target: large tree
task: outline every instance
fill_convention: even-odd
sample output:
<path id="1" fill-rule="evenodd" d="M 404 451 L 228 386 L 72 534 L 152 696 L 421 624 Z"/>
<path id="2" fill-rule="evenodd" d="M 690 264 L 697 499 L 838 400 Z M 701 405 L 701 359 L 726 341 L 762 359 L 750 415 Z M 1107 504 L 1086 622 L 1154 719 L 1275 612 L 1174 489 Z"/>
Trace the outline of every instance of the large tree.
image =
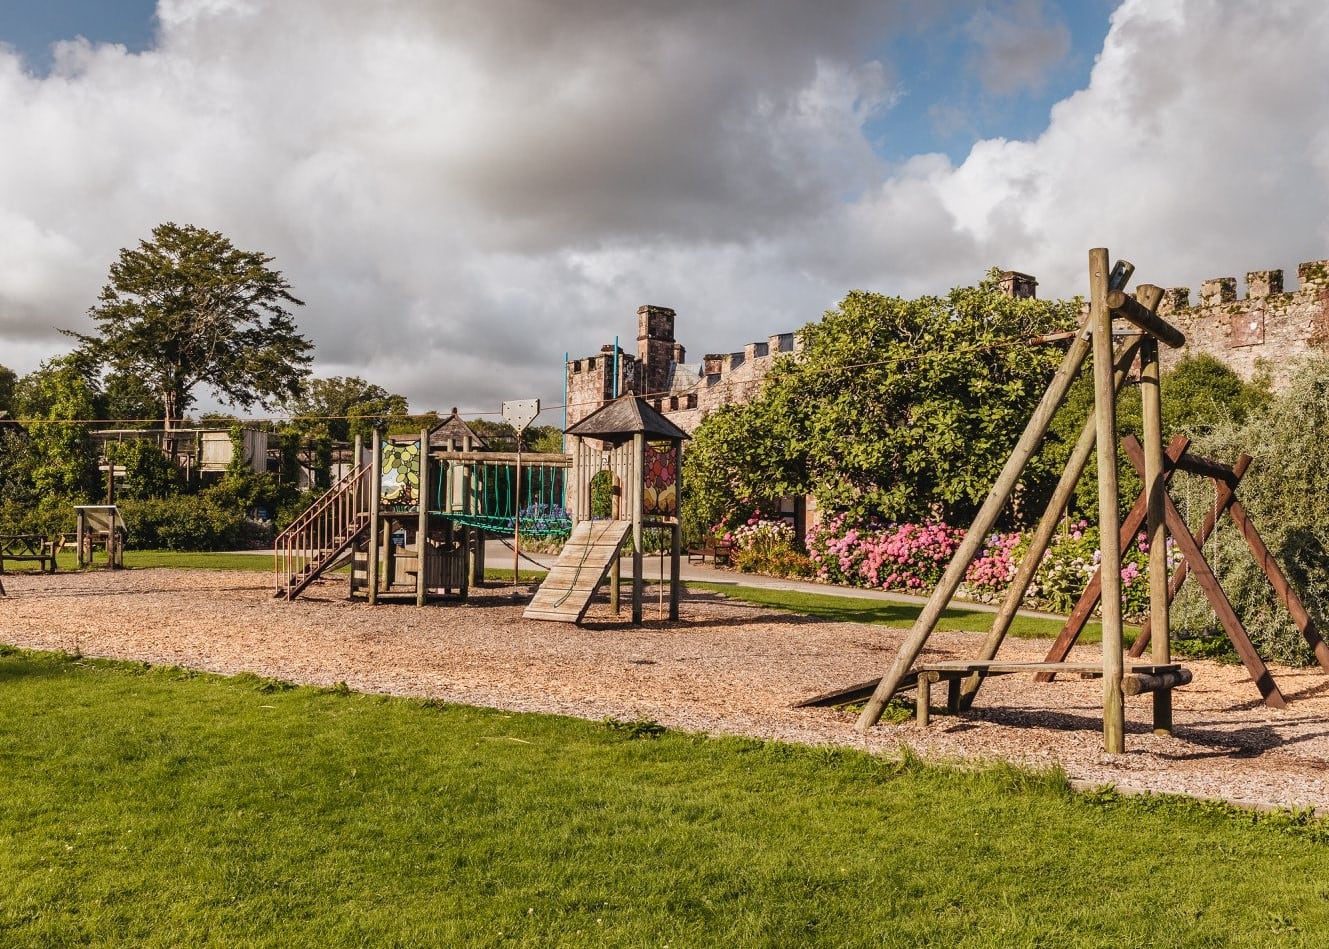
<path id="1" fill-rule="evenodd" d="M 1079 303 L 1009 299 L 991 277 L 975 288 L 957 288 L 945 296 L 908 300 L 855 290 L 821 319 L 801 330 L 804 349 L 799 357 L 777 361 L 757 401 L 743 409 L 711 416 L 697 433 L 687 461 L 692 489 L 701 498 L 760 504 L 782 495 L 812 493 L 823 508 L 888 519 L 967 518 L 985 496 L 1062 356 L 1061 348 L 1037 342 L 1041 336 L 1075 326 Z M 720 510 L 697 512 L 702 519 L 726 513 Z M 1035 468 L 1027 477 L 1036 481 L 1042 473 Z"/>
<path id="2" fill-rule="evenodd" d="M 151 239 L 120 251 L 96 305 L 88 311 L 98 330 L 88 335 L 67 331 L 80 341 L 82 351 L 104 367 L 140 378 L 161 402 L 164 426 L 168 433 L 194 402 L 196 386 L 206 387 L 218 400 L 240 407 L 267 407 L 299 395 L 313 346 L 297 332 L 290 308 L 302 305 L 281 272 L 270 268 L 273 258 L 260 252 L 239 250 L 222 234 L 200 228 L 166 223 L 153 228 Z"/>

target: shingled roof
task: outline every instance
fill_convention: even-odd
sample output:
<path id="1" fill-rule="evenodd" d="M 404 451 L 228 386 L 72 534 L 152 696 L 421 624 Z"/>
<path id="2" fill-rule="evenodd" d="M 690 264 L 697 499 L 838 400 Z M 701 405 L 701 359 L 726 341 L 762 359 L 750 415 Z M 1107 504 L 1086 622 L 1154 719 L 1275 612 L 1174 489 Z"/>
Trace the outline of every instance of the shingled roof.
<path id="1" fill-rule="evenodd" d="M 568 429 L 565 434 L 593 438 L 617 444 L 624 442 L 636 434 L 643 433 L 649 438 L 681 440 L 690 438 L 685 432 L 649 404 L 645 398 L 628 393 L 601 407 Z"/>
<path id="2" fill-rule="evenodd" d="M 430 447 L 435 449 L 444 447 L 449 439 L 458 447 L 465 444 L 465 439 L 469 437 L 472 449 L 478 451 L 487 449 L 487 445 L 484 439 L 474 432 L 470 427 L 458 414 L 458 410 L 455 406 L 447 419 L 430 430 L 429 437 Z"/>

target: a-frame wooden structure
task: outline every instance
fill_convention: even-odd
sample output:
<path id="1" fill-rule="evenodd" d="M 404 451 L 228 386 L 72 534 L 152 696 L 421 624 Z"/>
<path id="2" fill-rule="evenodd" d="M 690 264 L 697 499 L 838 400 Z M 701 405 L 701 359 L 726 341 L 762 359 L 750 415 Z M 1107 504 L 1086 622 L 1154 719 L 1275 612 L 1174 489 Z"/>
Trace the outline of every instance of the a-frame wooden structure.
<path id="1" fill-rule="evenodd" d="M 1154 313 L 1163 295 L 1160 287 L 1142 284 L 1132 298 L 1124 292 L 1134 266 L 1122 261 L 1110 270 L 1108 250 L 1099 247 L 1089 252 L 1090 310 L 1015 448 L 888 671 L 879 680 L 840 691 L 839 697 L 872 691 L 856 726 L 863 732 L 878 722 L 888 701 L 901 689 L 917 685 L 920 724 L 926 724 L 930 683 L 944 680 L 950 684 L 949 711 L 969 705 L 985 676 L 1028 671 L 1045 680 L 1061 671 L 1103 677 L 1104 747 L 1110 753 L 1124 752 L 1124 695 L 1153 693 L 1155 732 L 1171 732 L 1171 690 L 1190 681 L 1190 672 L 1171 662 L 1168 611 L 1171 593 L 1166 557 L 1170 529 L 1191 572 L 1195 573 L 1267 702 L 1278 705 L 1283 701 L 1203 556 L 1200 540 L 1189 532 L 1166 491 L 1171 470 L 1190 470 L 1218 478 L 1223 484 L 1212 520 L 1226 510 L 1233 518 L 1322 664 L 1329 671 L 1329 650 L 1234 497 L 1236 483 L 1249 460 L 1230 467 L 1202 459 L 1185 459 L 1185 445 L 1174 442 L 1166 456 L 1163 447 L 1158 345 L 1184 346 L 1184 335 Z M 1014 490 L 1023 469 L 1041 443 L 1050 422 L 1093 348 L 1095 405 L 995 617 L 992 628 L 975 660 L 915 665 L 924 646 Z M 1101 569 L 1045 663 L 1002 663 L 994 659 L 1092 453 L 1097 452 Z M 1149 546 L 1150 662 L 1137 661 L 1146 641 L 1142 636 L 1129 662 L 1122 649 L 1121 552 L 1144 522 Z M 1126 450 L 1144 478 L 1142 497 L 1124 524 L 1120 522 L 1117 472 L 1116 394 L 1138 356 L 1143 414 L 1142 442 L 1128 438 Z M 1064 660 L 1096 601 L 1102 605 L 1103 646 L 1101 663 L 1069 663 Z M 1113 320 L 1120 318 L 1135 327 L 1113 351 Z M 837 692 L 811 701 L 828 705 Z M 1179 573 L 1170 585 L 1177 587 L 1186 575 Z"/>

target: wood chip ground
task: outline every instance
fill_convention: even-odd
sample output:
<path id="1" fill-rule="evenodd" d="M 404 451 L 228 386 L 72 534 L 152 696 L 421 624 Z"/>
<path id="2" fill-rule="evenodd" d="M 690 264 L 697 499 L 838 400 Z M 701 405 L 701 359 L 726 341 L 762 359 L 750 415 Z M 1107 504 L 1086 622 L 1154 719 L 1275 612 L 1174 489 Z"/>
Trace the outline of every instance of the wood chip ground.
<path id="1" fill-rule="evenodd" d="M 1317 669 L 1271 668 L 1290 703 L 1284 711 L 1264 707 L 1242 667 L 1187 660 L 1195 681 L 1175 693 L 1175 735 L 1163 738 L 1149 732 L 1150 696 L 1127 699 L 1127 754 L 1111 757 L 1101 752 L 1101 684 L 1072 677 L 1041 686 L 1016 675 L 988 680 L 973 711 L 959 719 L 935 714 L 930 728 L 883 724 L 864 736 L 855 731 L 851 713 L 793 707 L 807 697 L 882 674 L 905 632 L 887 627 L 821 621 L 696 593 L 685 596 L 680 623 L 659 622 L 653 590 L 644 627 L 633 628 L 596 601 L 582 627 L 522 620 L 522 603 L 504 589 L 479 590 L 464 604 L 371 606 L 346 600 L 344 581 L 321 581 L 294 603 L 275 600 L 263 574 L 155 569 L 133 571 L 6 575 L 7 598 L 0 599 L 0 641 L 15 646 L 176 665 L 230 674 L 244 671 L 301 683 L 329 685 L 344 681 L 353 689 L 592 719 L 652 720 L 671 728 L 895 753 L 904 744 L 931 758 L 948 760 L 1003 759 L 1035 767 L 1059 764 L 1076 782 L 1264 805 L 1329 808 L 1329 677 Z M 977 634 L 934 633 L 923 659 L 960 659 L 976 654 Z M 1048 642 L 1009 640 L 1001 658 L 1039 660 Z M 1071 659 L 1092 660 L 1097 648 L 1077 648 Z"/>

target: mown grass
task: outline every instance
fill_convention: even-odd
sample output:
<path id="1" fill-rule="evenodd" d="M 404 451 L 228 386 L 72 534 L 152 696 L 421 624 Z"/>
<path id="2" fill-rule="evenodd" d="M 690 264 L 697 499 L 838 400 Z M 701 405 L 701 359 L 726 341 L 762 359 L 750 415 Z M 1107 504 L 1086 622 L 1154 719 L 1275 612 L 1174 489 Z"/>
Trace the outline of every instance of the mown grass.
<path id="1" fill-rule="evenodd" d="M 877 624 L 907 629 L 911 627 L 923 609 L 921 604 L 785 590 L 769 589 L 690 581 L 688 587 L 717 593 L 749 603 L 837 621 Z M 946 631 L 985 633 L 992 629 L 993 612 L 952 606 L 944 611 L 936 629 Z M 1017 614 L 1009 630 L 1009 636 L 1032 639 L 1055 638 L 1062 628 L 1063 620 Z M 1090 621 L 1080 636 L 1079 643 L 1088 644 L 1101 642 L 1101 623 Z M 1125 641 L 1132 642 L 1140 629 L 1129 625 L 1125 630 Z"/>
<path id="2" fill-rule="evenodd" d="M 0 880 L 0 945 L 863 946 L 1318 945 L 1329 929 L 1329 828 L 1303 814 L 1255 815 L 1181 799 L 1072 794 L 1062 777 L 1001 767 L 963 771 L 854 752 L 668 732 L 649 722 L 596 723 L 288 685 L 249 676 L 223 678 L 177 670 L 0 649 Z"/>

